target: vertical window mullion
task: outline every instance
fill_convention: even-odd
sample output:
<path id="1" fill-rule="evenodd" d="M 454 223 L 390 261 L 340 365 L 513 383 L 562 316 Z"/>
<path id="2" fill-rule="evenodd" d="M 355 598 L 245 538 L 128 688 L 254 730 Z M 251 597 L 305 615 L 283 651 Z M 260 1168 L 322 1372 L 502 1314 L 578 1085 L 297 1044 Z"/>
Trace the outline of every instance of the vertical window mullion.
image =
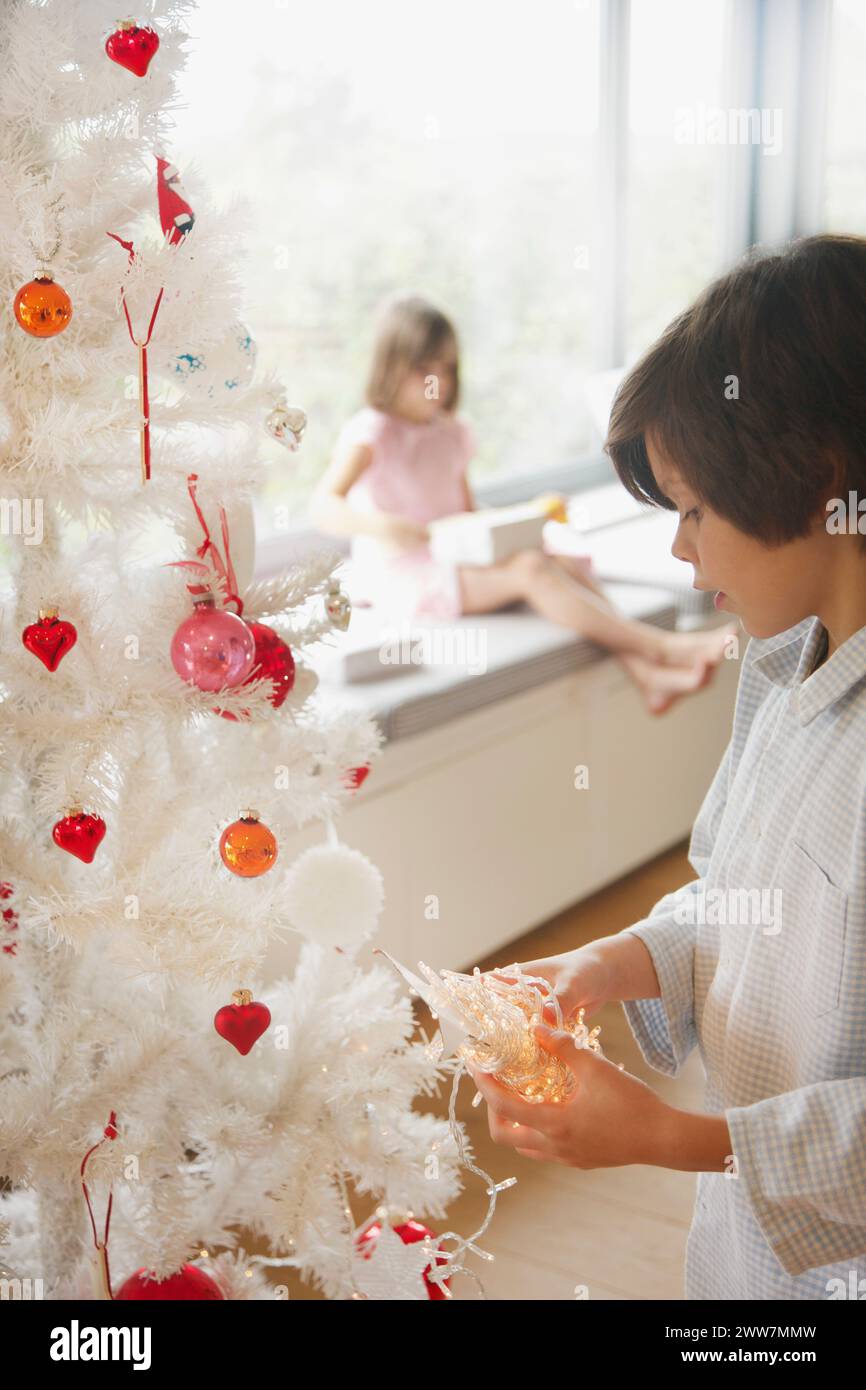
<path id="1" fill-rule="evenodd" d="M 626 238 L 629 142 L 630 0 L 600 0 L 599 31 L 600 38 L 599 87 L 599 125 L 595 264 L 594 359 L 598 369 L 620 367 L 625 359 Z"/>
<path id="2" fill-rule="evenodd" d="M 719 201 L 717 208 L 719 271 L 725 271 L 744 254 L 755 238 L 757 173 L 756 162 L 759 152 L 756 146 L 728 143 L 723 150 L 723 171 L 717 190 Z M 759 105 L 760 81 L 760 38 L 761 0 L 728 0 L 724 46 L 724 63 L 720 99 L 722 107 L 728 111 L 754 108 Z"/>
<path id="3" fill-rule="evenodd" d="M 774 246 L 792 237 L 819 230 L 822 220 L 830 35 L 831 0 L 757 0 L 763 9 L 759 58 L 759 88 L 755 104 L 763 110 L 782 111 L 782 152 L 774 157 L 755 151 L 755 240 Z"/>
<path id="4" fill-rule="evenodd" d="M 801 45 L 799 69 L 798 175 L 795 194 L 794 231 L 796 235 L 811 235 L 824 230 L 826 183 L 827 140 L 833 0 L 801 0 Z"/>

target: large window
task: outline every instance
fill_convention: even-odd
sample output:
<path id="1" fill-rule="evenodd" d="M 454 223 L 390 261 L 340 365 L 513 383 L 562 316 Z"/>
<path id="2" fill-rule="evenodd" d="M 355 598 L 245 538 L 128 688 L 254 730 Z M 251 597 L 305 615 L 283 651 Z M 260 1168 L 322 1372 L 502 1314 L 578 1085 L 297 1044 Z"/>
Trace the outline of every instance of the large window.
<path id="1" fill-rule="evenodd" d="M 544 0 L 534 8 L 488 0 L 443 0 L 429 8 L 411 0 L 248 0 L 208 0 L 197 13 L 173 158 L 197 166 L 219 203 L 242 197 L 250 204 L 246 270 L 250 324 L 264 364 L 275 366 L 311 419 L 304 447 L 291 468 L 273 471 L 269 502 L 289 501 L 298 519 L 343 421 L 361 405 L 375 310 L 383 296 L 399 287 L 427 294 L 453 315 L 461 341 L 465 410 L 474 424 L 480 450 L 471 475 L 476 486 L 530 474 L 532 487 L 566 472 L 574 485 L 598 478 L 600 432 L 592 413 L 594 382 L 633 359 L 696 294 L 755 240 L 771 242 L 821 226 L 866 230 L 862 108 L 866 49 L 866 0 L 732 0 Z M 777 121 L 778 148 L 756 148 L 748 112 Z M 827 119 L 828 176 L 823 170 L 823 113 Z"/>
<path id="2" fill-rule="evenodd" d="M 597 116 L 598 4 L 547 0 L 540 10 L 504 6 L 496 0 L 440 0 L 432 9 L 400 0 L 317 0 L 310 4 L 238 6 L 210 0 L 193 19 L 199 37 L 190 64 L 174 162 L 191 156 L 221 199 L 245 194 L 254 204 L 247 272 L 251 323 L 262 360 L 280 368 L 294 398 L 307 409 L 311 424 L 291 480 L 302 493 L 322 469 L 342 420 L 360 406 L 376 307 L 385 294 L 400 287 L 426 294 L 453 315 L 461 341 L 465 409 L 475 423 L 479 446 L 475 477 L 540 467 L 586 454 L 592 441 L 579 385 L 581 372 L 591 368 L 591 261 Z"/>

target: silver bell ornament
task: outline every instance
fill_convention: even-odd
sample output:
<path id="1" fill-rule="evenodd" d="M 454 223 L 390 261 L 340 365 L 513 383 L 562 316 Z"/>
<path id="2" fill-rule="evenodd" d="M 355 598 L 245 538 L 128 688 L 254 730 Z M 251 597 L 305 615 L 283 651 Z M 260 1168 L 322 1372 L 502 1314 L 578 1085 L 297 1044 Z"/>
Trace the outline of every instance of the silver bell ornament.
<path id="1" fill-rule="evenodd" d="M 348 595 L 342 590 L 338 581 L 334 581 L 329 586 L 325 602 L 325 608 L 328 616 L 337 628 L 344 631 L 348 629 L 352 609 L 351 602 Z"/>
<path id="2" fill-rule="evenodd" d="M 286 404 L 285 400 L 280 400 L 269 413 L 265 420 L 265 428 L 272 437 L 291 451 L 296 451 L 300 445 L 307 423 L 306 413 L 301 407 Z"/>

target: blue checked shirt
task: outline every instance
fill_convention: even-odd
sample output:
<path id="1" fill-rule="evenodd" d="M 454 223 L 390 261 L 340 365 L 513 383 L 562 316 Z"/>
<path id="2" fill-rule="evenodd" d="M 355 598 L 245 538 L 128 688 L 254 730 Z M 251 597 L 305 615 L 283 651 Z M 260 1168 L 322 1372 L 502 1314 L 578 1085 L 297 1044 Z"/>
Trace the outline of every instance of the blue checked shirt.
<path id="1" fill-rule="evenodd" d="M 626 1016 L 647 1063 L 673 1077 L 697 1045 L 706 1071 L 705 1110 L 726 1116 L 731 1137 L 731 1173 L 701 1172 L 686 1252 L 685 1295 L 688 1299 L 811 1300 L 866 1297 L 866 627 L 859 629 L 813 672 L 826 632 L 815 617 L 769 639 L 751 639 L 743 656 L 731 739 L 693 827 L 688 856 L 698 879 L 659 900 L 648 917 L 628 929 L 642 940 L 653 958 L 662 997 L 623 1003 Z"/>

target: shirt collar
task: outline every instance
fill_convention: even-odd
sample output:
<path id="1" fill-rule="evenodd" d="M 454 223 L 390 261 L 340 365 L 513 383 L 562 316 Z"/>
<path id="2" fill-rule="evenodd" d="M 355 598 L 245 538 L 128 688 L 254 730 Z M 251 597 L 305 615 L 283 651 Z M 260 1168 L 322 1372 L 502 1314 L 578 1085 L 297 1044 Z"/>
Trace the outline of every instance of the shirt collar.
<path id="1" fill-rule="evenodd" d="M 849 690 L 866 676 L 866 627 L 861 628 L 848 639 L 813 673 L 809 674 L 824 640 L 825 630 L 819 618 L 811 617 L 780 635 L 772 646 L 764 646 L 749 662 L 775 684 L 792 688 L 792 703 L 802 725 L 806 725 L 817 715 L 847 694 Z"/>

